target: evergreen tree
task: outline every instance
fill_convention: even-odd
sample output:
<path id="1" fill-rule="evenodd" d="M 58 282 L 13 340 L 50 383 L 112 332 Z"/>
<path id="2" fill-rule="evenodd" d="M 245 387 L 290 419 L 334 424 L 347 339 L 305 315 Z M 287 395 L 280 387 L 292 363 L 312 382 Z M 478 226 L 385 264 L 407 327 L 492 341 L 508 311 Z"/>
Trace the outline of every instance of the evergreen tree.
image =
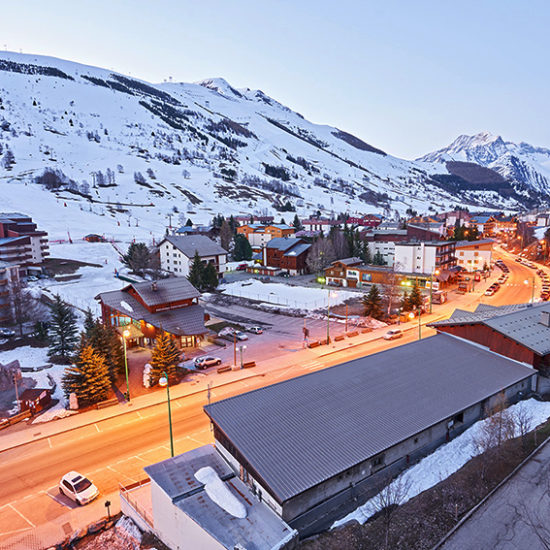
<path id="1" fill-rule="evenodd" d="M 372 257 L 369 246 L 367 241 L 363 241 L 363 245 L 361 251 L 360 257 L 365 263 L 366 264 L 371 264 L 373 260 L 372 261 Z"/>
<path id="2" fill-rule="evenodd" d="M 122 258 L 122 262 L 134 272 L 139 274 L 149 267 L 151 260 L 151 255 L 149 250 L 145 243 L 131 243 L 126 254 Z"/>
<path id="3" fill-rule="evenodd" d="M 247 260 L 251 259 L 253 254 L 251 246 L 248 240 L 244 235 L 240 234 L 236 234 L 234 238 L 234 244 L 233 257 L 235 261 Z"/>
<path id="4" fill-rule="evenodd" d="M 422 307 L 424 302 L 420 289 L 416 282 L 411 291 L 409 298 L 409 302 L 411 309 L 417 309 Z"/>
<path id="5" fill-rule="evenodd" d="M 198 290 L 202 290 L 203 286 L 204 272 L 204 266 L 197 250 L 195 253 L 191 266 L 188 277 L 189 282 Z"/>
<path id="6" fill-rule="evenodd" d="M 108 370 L 104 358 L 91 347 L 84 340 L 74 366 L 67 367 L 62 379 L 62 384 L 64 392 L 68 398 L 71 393 L 75 393 L 80 404 L 85 405 L 90 405 L 104 400 L 108 397 L 111 386 Z"/>
<path id="7" fill-rule="evenodd" d="M 193 225 L 192 219 L 188 218 L 185 225 L 187 227 L 192 227 Z"/>
<path id="8" fill-rule="evenodd" d="M 208 263 L 205 268 L 203 272 L 202 287 L 208 290 L 214 290 L 218 285 L 219 280 L 217 272 L 215 267 L 213 263 Z"/>
<path id="9" fill-rule="evenodd" d="M 95 351 L 102 356 L 106 364 L 111 382 L 115 382 L 119 375 L 124 372 L 124 353 L 122 344 L 119 335 L 114 327 L 105 325 L 97 319 L 89 332 L 83 335 L 88 345 L 92 346 Z"/>
<path id="10" fill-rule="evenodd" d="M 162 376 L 165 371 L 170 379 L 176 374 L 176 367 L 180 360 L 180 352 L 172 339 L 168 333 L 162 332 L 156 337 L 156 345 L 152 353 L 150 363 L 152 367 L 151 374 L 152 383 L 155 384 Z"/>
<path id="11" fill-rule="evenodd" d="M 382 266 L 386 264 L 386 263 L 380 251 L 376 251 L 376 252 L 373 258 L 373 265 L 377 265 Z"/>
<path id="12" fill-rule="evenodd" d="M 400 307 L 401 311 L 405 312 L 411 310 L 411 305 L 409 300 L 409 296 L 406 290 L 404 290 L 402 298 L 400 303 Z"/>
<path id="13" fill-rule="evenodd" d="M 68 362 L 78 340 L 77 333 L 76 317 L 71 307 L 61 300 L 58 294 L 54 297 L 54 301 L 50 306 L 50 321 L 48 334 L 50 343 L 48 355 L 51 358 L 62 363 Z"/>
<path id="14" fill-rule="evenodd" d="M 362 301 L 365 309 L 364 312 L 365 316 L 369 316 L 376 319 L 380 319 L 383 315 L 382 310 L 382 299 L 377 286 L 375 284 L 371 286 L 369 293 L 363 296 Z"/>
<path id="15" fill-rule="evenodd" d="M 303 229 L 303 227 L 302 225 L 299 217 L 298 214 L 296 214 L 293 221 L 293 226 L 296 231 L 299 231 Z"/>
<path id="16" fill-rule="evenodd" d="M 35 322 L 33 336 L 39 341 L 44 342 L 48 340 L 48 323 L 39 320 Z"/>
<path id="17" fill-rule="evenodd" d="M 231 215 L 228 223 L 231 230 L 232 234 L 235 234 L 238 224 L 234 218 L 234 217 L 235 216 Z"/>
<path id="18" fill-rule="evenodd" d="M 90 336 L 92 331 L 95 327 L 97 322 L 93 315 L 93 314 L 90 308 L 88 308 L 85 313 L 84 328 L 84 334 L 88 337 Z"/>

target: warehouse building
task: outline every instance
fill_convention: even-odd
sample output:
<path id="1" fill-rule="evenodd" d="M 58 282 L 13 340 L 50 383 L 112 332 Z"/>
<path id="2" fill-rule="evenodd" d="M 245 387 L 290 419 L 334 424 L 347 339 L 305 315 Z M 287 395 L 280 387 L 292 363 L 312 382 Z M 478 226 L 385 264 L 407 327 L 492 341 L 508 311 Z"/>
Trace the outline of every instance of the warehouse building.
<path id="1" fill-rule="evenodd" d="M 503 391 L 510 404 L 532 392 L 535 385 L 536 372 L 530 367 L 453 336 L 440 334 L 435 336 L 237 396 L 206 406 L 205 411 L 212 421 L 216 448 L 254 493 L 303 537 L 322 531 L 373 496 L 392 476 L 479 420 Z"/>

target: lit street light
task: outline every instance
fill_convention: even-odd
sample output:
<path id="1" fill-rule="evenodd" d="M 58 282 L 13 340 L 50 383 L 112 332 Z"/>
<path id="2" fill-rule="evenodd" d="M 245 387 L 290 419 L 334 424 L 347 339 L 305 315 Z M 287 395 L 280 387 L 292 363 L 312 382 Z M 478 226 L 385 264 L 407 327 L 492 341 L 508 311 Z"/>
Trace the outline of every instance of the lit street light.
<path id="1" fill-rule="evenodd" d="M 418 309 L 418 335 L 419 341 L 421 338 L 421 311 L 419 307 Z M 415 318 L 414 312 L 410 312 L 409 315 L 409 317 L 411 320 Z"/>
<path id="2" fill-rule="evenodd" d="M 327 307 L 327 346 L 330 342 L 330 297 L 337 297 L 337 293 L 335 292 L 331 292 L 330 288 L 328 288 Z"/>
<path id="3" fill-rule="evenodd" d="M 248 347 L 245 345 L 243 345 L 239 347 L 240 355 L 241 369 L 243 369 L 243 351 Z"/>
<path id="4" fill-rule="evenodd" d="M 127 339 L 130 335 L 130 331 L 127 329 L 123 331 L 123 339 L 124 353 L 125 367 L 125 371 L 127 390 L 125 397 L 128 402 L 130 401 L 129 379 L 128 374 L 127 350 L 126 338 Z"/>
<path id="5" fill-rule="evenodd" d="M 171 457 L 174 457 L 174 451 L 173 434 L 171 412 L 171 408 L 169 388 L 169 382 L 168 377 L 166 372 L 164 370 L 163 375 L 159 380 L 159 385 L 162 387 L 166 386 L 167 391 L 167 395 L 168 413 L 169 419 L 170 441 Z"/>
<path id="6" fill-rule="evenodd" d="M 533 277 L 531 278 L 532 290 L 531 303 L 534 303 L 535 285 L 535 278 Z M 529 280 L 527 278 L 525 281 L 524 279 L 524 284 L 527 285 L 529 284 Z"/>
<path id="7" fill-rule="evenodd" d="M 436 275 L 436 277 L 440 273 L 439 269 L 436 269 L 432 271 L 430 277 L 430 293 L 429 297 L 430 309 L 430 315 L 432 312 L 432 301 L 433 281 L 433 276 Z"/>

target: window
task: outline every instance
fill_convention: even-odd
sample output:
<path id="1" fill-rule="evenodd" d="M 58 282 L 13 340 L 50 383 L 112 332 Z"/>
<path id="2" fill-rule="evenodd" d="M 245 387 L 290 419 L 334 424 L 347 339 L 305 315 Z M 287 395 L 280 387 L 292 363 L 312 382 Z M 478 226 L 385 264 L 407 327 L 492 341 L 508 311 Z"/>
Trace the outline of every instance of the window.
<path id="1" fill-rule="evenodd" d="M 414 439 L 414 444 L 417 444 L 419 440 L 418 436 L 417 438 L 416 436 Z"/>
<path id="2" fill-rule="evenodd" d="M 385 465 L 385 460 L 384 462 L 385 456 L 386 455 L 382 454 L 380 455 L 379 455 L 372 460 L 371 464 L 373 468 L 379 468 Z"/>
<path id="3" fill-rule="evenodd" d="M 454 424 L 463 423 L 464 421 L 464 413 L 462 412 L 454 416 L 453 420 Z"/>

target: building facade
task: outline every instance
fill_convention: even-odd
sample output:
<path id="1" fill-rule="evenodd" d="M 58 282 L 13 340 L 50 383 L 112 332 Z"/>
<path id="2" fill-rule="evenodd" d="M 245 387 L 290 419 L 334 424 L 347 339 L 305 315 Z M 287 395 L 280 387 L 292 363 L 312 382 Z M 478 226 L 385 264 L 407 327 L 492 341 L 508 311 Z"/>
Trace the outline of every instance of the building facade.
<path id="1" fill-rule="evenodd" d="M 12 319 L 12 304 L 10 296 L 10 286 L 19 282 L 19 266 L 9 263 L 0 261 L 0 323 L 9 323 Z"/>
<path id="2" fill-rule="evenodd" d="M 189 273 L 196 251 L 198 253 L 204 266 L 209 263 L 213 264 L 219 277 L 227 270 L 227 258 L 228 252 L 211 239 L 203 235 L 190 235 L 182 236 L 168 235 L 159 243 L 160 262 L 162 270 L 180 277 L 187 277 Z"/>
<path id="3" fill-rule="evenodd" d="M 168 332 L 180 348 L 196 347 L 208 331 L 204 325 L 205 317 L 204 310 L 198 303 L 200 294 L 183 276 L 153 282 L 133 283 L 119 290 L 99 294 L 96 298 L 100 303 L 103 323 L 113 326 L 122 334 L 128 329 L 129 333 L 127 339 L 131 345 L 149 346 L 153 344 L 159 332 Z"/>
<path id="4" fill-rule="evenodd" d="M 292 236 L 295 232 L 295 228 L 284 224 L 277 224 L 263 225 L 259 223 L 249 224 L 237 227 L 237 233 L 245 236 L 249 242 L 254 252 L 261 252 L 267 243 L 274 238 L 283 238 Z"/>
<path id="5" fill-rule="evenodd" d="M 263 250 L 263 263 L 265 267 L 279 269 L 283 271 L 287 271 L 290 275 L 298 275 L 306 273 L 308 269 L 306 261 L 311 245 L 301 239 L 291 238 L 277 238 L 269 241 L 265 246 Z"/>
<path id="6" fill-rule="evenodd" d="M 458 241 L 456 244 L 456 253 L 457 265 L 470 272 L 481 270 L 485 268 L 490 268 L 492 260 L 492 253 L 494 241 L 489 239 L 483 239 L 485 240 L 473 241 Z"/>
<path id="7" fill-rule="evenodd" d="M 395 248 L 394 262 L 396 266 L 399 266 L 398 271 L 413 274 L 429 274 L 434 273 L 438 270 L 449 269 L 457 265 L 456 254 L 456 243 L 452 241 L 438 241 L 418 242 L 412 241 L 396 243 Z"/>

